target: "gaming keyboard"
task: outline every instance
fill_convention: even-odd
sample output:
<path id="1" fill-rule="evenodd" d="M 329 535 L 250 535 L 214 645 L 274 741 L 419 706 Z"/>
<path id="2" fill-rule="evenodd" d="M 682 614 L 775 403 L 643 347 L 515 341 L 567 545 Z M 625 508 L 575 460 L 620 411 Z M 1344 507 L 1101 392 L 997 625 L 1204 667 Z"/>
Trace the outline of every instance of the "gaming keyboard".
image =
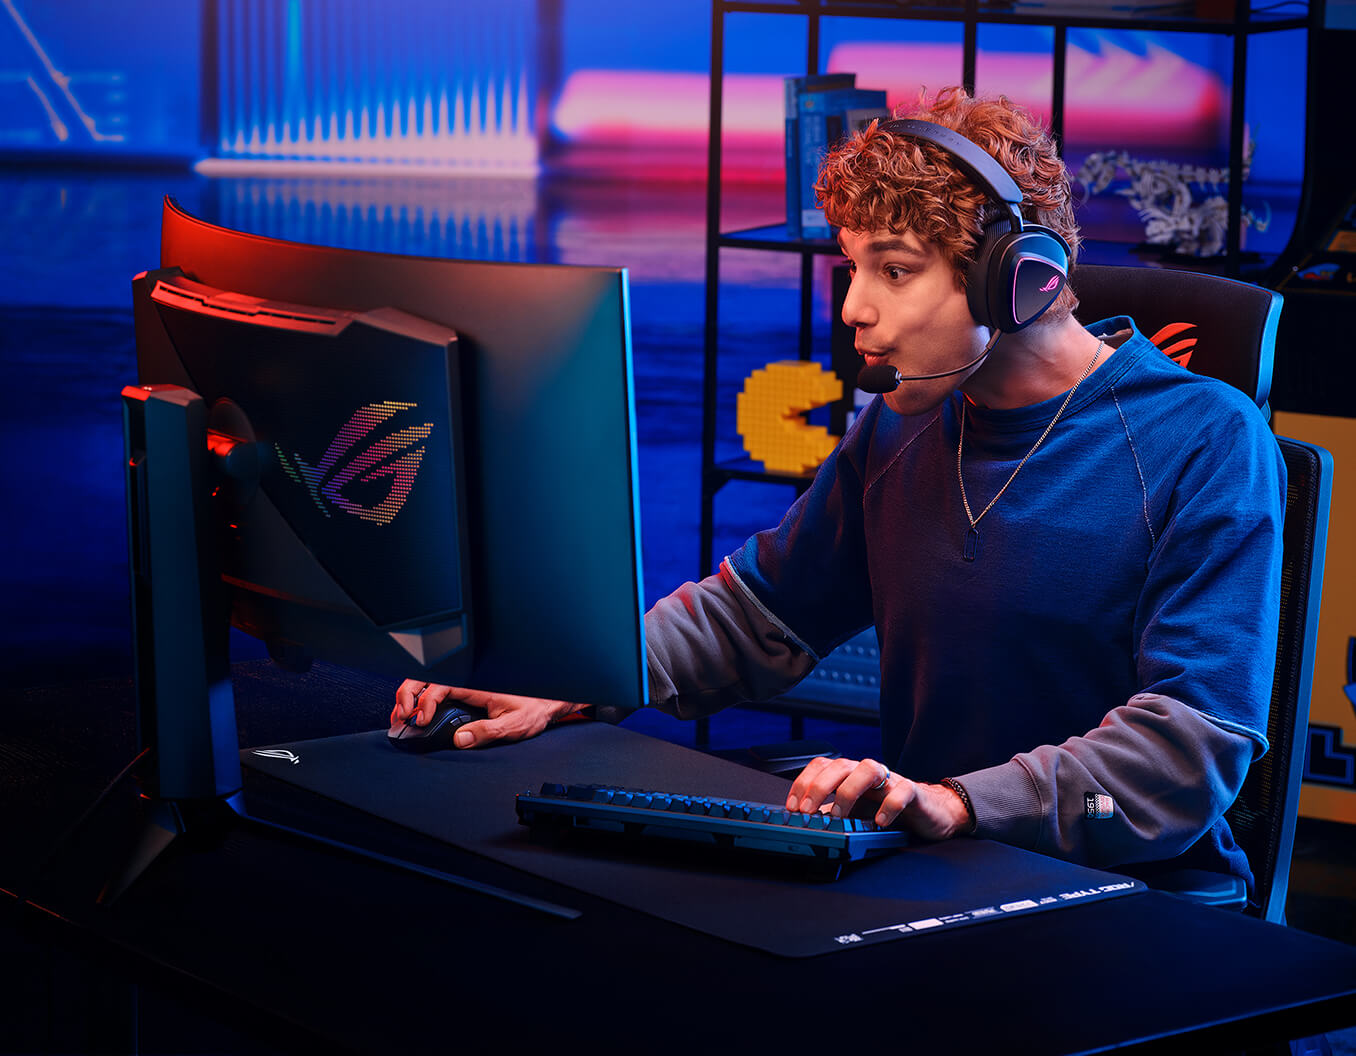
<path id="1" fill-rule="evenodd" d="M 538 793 L 522 792 L 515 798 L 519 821 L 528 826 L 569 828 L 614 834 L 634 840 L 681 840 L 727 850 L 758 852 L 800 862 L 835 867 L 907 846 L 906 832 L 883 828 L 868 820 L 789 811 L 778 805 L 595 784 L 544 783 Z"/>

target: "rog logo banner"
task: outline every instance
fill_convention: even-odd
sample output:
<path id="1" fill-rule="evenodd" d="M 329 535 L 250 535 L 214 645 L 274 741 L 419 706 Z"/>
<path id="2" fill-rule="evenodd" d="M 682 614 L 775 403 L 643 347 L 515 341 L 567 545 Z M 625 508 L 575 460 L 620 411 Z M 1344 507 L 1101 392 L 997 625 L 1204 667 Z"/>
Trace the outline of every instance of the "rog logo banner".
<path id="1" fill-rule="evenodd" d="M 417 410 L 417 404 L 389 401 L 365 405 L 354 412 L 336 435 L 319 461 L 310 464 L 298 453 L 287 454 L 277 443 L 273 447 L 287 476 L 305 488 L 316 506 L 329 518 L 338 510 L 378 525 L 390 524 L 402 509 L 410 493 L 424 456 L 427 440 L 435 428 L 431 422 L 400 424 L 416 416 L 405 413 Z"/>

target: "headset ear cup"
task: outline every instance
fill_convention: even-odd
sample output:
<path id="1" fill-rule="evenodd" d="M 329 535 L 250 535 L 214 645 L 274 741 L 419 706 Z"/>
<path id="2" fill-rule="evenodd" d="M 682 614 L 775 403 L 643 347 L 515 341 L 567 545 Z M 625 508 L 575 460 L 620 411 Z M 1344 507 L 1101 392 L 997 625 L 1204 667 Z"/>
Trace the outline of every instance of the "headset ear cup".
<path id="1" fill-rule="evenodd" d="M 1034 225 L 1017 232 L 1005 232 L 994 239 L 986 257 L 982 258 L 985 268 L 982 285 L 984 318 L 970 305 L 978 322 L 1006 333 L 1017 332 L 1034 322 L 1052 305 L 1067 281 L 1069 250 L 1067 243 L 1054 230 Z"/>
<path id="2" fill-rule="evenodd" d="M 976 250 L 975 258 L 967 270 L 967 298 L 970 311 L 977 323 L 992 329 L 1004 329 L 997 323 L 993 308 L 992 293 L 997 276 L 994 267 L 999 259 L 1004 238 L 1010 232 L 1011 224 L 1006 220 L 1000 220 L 988 225 Z"/>

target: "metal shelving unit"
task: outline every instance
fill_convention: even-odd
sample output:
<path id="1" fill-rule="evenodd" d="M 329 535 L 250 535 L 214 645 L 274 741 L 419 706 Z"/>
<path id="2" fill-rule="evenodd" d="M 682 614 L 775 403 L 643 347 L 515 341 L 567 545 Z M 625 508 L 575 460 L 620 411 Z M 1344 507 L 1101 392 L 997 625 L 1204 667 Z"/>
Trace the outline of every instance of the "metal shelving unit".
<path id="1" fill-rule="evenodd" d="M 703 378 L 702 481 L 699 575 L 705 575 L 713 569 L 713 507 L 716 494 L 731 480 L 761 480 L 804 487 L 810 478 L 760 472 L 750 461 L 718 464 L 715 459 L 718 394 L 720 255 L 725 248 L 798 254 L 800 258 L 799 355 L 808 360 L 813 352 L 813 261 L 815 256 L 839 254 L 832 240 L 788 238 L 784 223 L 726 232 L 721 230 L 722 129 L 725 21 L 728 14 L 749 13 L 800 17 L 808 20 L 804 71 L 820 72 L 820 22 L 826 16 L 962 23 L 963 29 L 962 83 L 968 92 L 974 90 L 979 25 L 992 24 L 1034 25 L 1053 28 L 1051 124 L 1056 141 L 1063 140 L 1067 32 L 1071 27 L 1207 33 L 1229 36 L 1233 43 L 1232 89 L 1229 146 L 1228 231 L 1222 273 L 1237 277 L 1241 272 L 1242 181 L 1248 40 L 1257 33 L 1310 28 L 1321 22 L 1323 0 L 1263 4 L 1255 8 L 1246 0 L 1201 0 L 1179 4 L 1143 4 L 1101 9 L 1091 4 L 996 2 L 916 3 L 900 0 L 712 0 L 710 121 L 706 227 L 706 292 Z"/>

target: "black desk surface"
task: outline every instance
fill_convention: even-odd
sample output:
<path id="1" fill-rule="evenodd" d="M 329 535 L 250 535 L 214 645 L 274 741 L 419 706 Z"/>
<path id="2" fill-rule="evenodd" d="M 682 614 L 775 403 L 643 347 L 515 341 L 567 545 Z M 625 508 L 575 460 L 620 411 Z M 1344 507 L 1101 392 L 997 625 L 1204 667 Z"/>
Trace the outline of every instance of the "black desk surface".
<path id="1" fill-rule="evenodd" d="M 241 753 L 251 768 L 473 853 L 678 924 L 784 956 L 814 956 L 874 942 L 896 941 L 945 928 L 984 927 L 1015 913 L 1058 912 L 1077 902 L 1130 895 L 1145 888 L 1140 882 L 984 840 L 960 839 L 939 844 L 920 841 L 906 851 L 850 866 L 832 884 L 798 861 L 771 863 L 751 856 L 736 862 L 686 841 L 623 846 L 611 835 L 533 833 L 518 822 L 514 804 L 520 791 L 537 789 L 543 780 L 675 791 L 778 805 L 785 801 L 790 781 L 609 724 L 573 723 L 523 743 L 472 752 L 443 751 L 417 757 L 391 749 L 383 730 L 279 744 Z"/>
<path id="2" fill-rule="evenodd" d="M 2 738 L 0 802 L 19 809 L 0 814 L 0 837 L 24 852 L 0 863 L 0 888 L 28 898 L 0 897 L 0 916 L 140 978 L 180 988 L 280 1051 L 317 1044 L 331 1051 L 416 1052 L 496 1042 L 508 1052 L 539 1044 L 599 1051 L 785 1050 L 875 1043 L 906 1051 L 1065 1053 L 1137 1047 L 1146 1051 L 1215 1052 L 1356 1024 L 1356 948 L 1150 892 L 816 957 L 782 958 L 688 929 L 451 847 L 259 774 L 248 774 L 245 796 L 253 813 L 429 866 L 581 909 L 578 920 L 559 920 L 431 879 L 243 827 L 177 847 L 111 908 L 92 905 L 100 871 L 135 806 L 120 795 L 37 877 L 32 858 L 71 816 L 75 769 L 126 738 L 126 688 L 91 693 L 89 731 L 103 736 L 55 763 L 18 735 Z M 281 722 L 252 743 L 306 736 Z M 95 769 L 94 791 L 116 771 Z M 242 714 L 252 707 L 248 685 L 240 691 Z M 41 803 L 54 803 L 58 817 L 45 817 Z"/>

